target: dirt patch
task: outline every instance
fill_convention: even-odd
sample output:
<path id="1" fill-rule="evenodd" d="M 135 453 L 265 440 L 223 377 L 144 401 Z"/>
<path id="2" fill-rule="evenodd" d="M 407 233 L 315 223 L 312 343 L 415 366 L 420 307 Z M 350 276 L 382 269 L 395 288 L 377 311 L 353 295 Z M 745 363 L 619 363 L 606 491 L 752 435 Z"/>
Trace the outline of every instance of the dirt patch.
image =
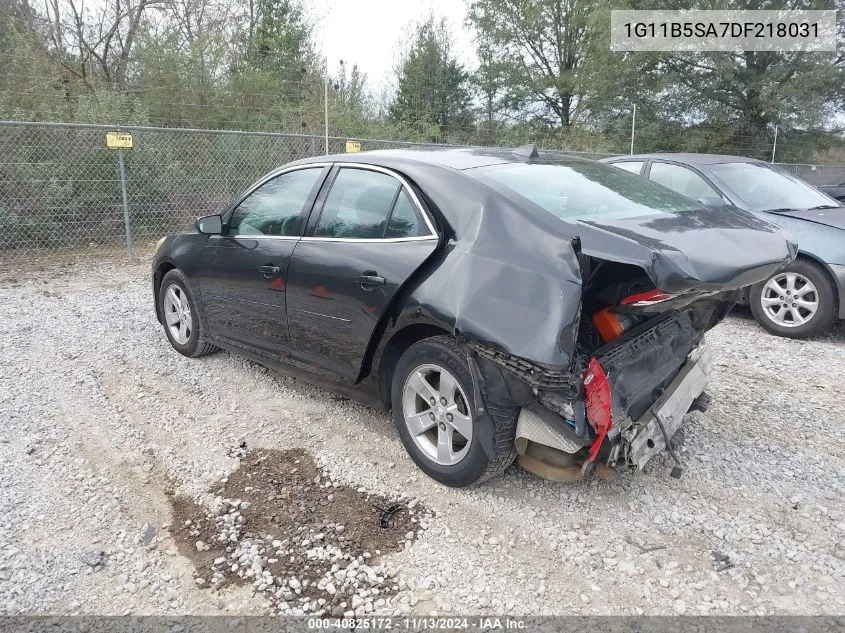
<path id="1" fill-rule="evenodd" d="M 197 585 L 216 589 L 229 583 L 252 584 L 255 590 L 264 594 L 281 614 L 366 614 L 384 605 L 385 597 L 397 590 L 387 571 L 378 562 L 380 555 L 403 549 L 429 517 L 421 506 L 399 500 L 391 500 L 332 481 L 307 453 L 298 449 L 287 451 L 259 450 L 244 452 L 239 468 L 220 482 L 220 487 L 211 491 L 216 497 L 216 508 L 211 512 L 185 497 L 171 496 L 174 515 L 174 533 L 181 552 L 195 563 Z"/>

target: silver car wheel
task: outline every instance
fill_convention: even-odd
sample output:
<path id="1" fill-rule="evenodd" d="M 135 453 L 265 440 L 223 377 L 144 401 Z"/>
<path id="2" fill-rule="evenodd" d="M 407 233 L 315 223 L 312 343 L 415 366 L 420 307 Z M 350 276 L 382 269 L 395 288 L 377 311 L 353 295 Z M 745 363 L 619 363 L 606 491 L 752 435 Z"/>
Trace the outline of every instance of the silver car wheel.
<path id="1" fill-rule="evenodd" d="M 783 327 L 799 327 L 812 319 L 818 310 L 819 306 L 819 296 L 816 287 L 807 277 L 795 272 L 784 272 L 774 276 L 767 281 L 762 291 L 760 301 L 765 315 L 774 323 Z"/>
<path id="2" fill-rule="evenodd" d="M 164 300 L 164 316 L 166 324 L 172 337 L 178 344 L 183 345 L 187 344 L 193 331 L 193 327 L 192 316 L 189 303 L 182 288 L 176 284 L 172 284 L 166 289 Z"/>
<path id="3" fill-rule="evenodd" d="M 455 465 L 468 454 L 473 432 L 473 421 L 466 395 L 453 375 L 444 368 L 431 364 L 417 366 L 404 382 L 402 402 L 404 420 L 411 437 L 417 446 L 427 458 L 439 465 Z"/>

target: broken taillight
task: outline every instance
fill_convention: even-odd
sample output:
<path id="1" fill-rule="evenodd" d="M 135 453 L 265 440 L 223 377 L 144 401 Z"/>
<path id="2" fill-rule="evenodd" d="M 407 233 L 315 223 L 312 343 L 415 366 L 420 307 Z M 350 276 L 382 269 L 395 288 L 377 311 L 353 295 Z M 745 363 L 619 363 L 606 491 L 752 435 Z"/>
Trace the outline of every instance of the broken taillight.
<path id="1" fill-rule="evenodd" d="M 641 307 L 656 304 L 673 298 L 677 295 L 668 294 L 656 289 L 645 292 L 630 295 L 621 300 L 621 304 L 637 307 Z"/>
<path id="2" fill-rule="evenodd" d="M 603 342 L 609 343 L 617 339 L 627 330 L 638 323 L 637 318 L 627 315 L 619 314 L 613 311 L 612 307 L 606 307 L 599 310 L 593 314 L 592 319 L 593 323 Z"/>
<path id="3" fill-rule="evenodd" d="M 602 443 L 612 425 L 612 405 L 610 383 L 599 361 L 595 358 L 591 358 L 588 367 L 583 376 L 583 381 L 585 392 L 585 403 L 587 418 L 597 435 L 591 447 L 588 461 L 595 461 Z"/>

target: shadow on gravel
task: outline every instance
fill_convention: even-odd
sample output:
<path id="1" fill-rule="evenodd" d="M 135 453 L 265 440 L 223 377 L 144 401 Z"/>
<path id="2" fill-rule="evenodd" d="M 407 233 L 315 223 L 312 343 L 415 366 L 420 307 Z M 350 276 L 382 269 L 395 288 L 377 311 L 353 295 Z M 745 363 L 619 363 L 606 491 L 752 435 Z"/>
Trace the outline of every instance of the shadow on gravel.
<path id="1" fill-rule="evenodd" d="M 834 323 L 830 329 L 820 334 L 800 340 L 826 342 L 841 343 L 845 344 L 845 320 L 841 319 Z M 737 320 L 754 324 L 759 331 L 761 337 L 776 336 L 769 333 L 760 326 L 754 322 L 754 317 L 749 307 L 745 305 L 735 305 L 729 315 L 738 319 Z"/>
<path id="2" fill-rule="evenodd" d="M 239 468 L 222 480 L 219 488 L 211 491 L 216 497 L 216 510 L 211 512 L 188 498 L 169 494 L 174 513 L 173 533 L 181 553 L 194 562 L 197 585 L 216 589 L 228 584 L 251 585 L 274 605 L 274 611 L 285 615 L 369 613 L 385 605 L 385 597 L 398 590 L 390 577 L 392 573 L 377 562 L 380 555 L 403 549 L 430 517 L 425 509 L 411 501 L 395 502 L 330 480 L 308 453 L 295 449 L 286 451 L 254 450 L 243 455 Z"/>

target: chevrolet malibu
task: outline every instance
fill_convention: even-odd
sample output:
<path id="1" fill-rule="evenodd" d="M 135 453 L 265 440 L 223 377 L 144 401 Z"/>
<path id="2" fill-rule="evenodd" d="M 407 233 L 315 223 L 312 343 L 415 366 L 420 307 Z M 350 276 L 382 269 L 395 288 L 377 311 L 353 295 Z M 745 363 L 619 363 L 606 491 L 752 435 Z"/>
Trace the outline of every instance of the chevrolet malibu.
<path id="1" fill-rule="evenodd" d="M 761 281 L 795 257 L 796 249 L 771 223 L 736 209 L 707 209 L 667 189 L 606 164 L 543 153 L 528 145 L 514 150 L 385 151 L 311 158 L 286 165 L 262 178 L 221 214 L 198 218 L 195 231 L 162 238 L 153 261 L 152 280 L 156 314 L 172 347 L 184 356 L 197 357 L 222 348 L 276 369 L 294 367 L 329 376 L 376 395 L 392 413 L 399 437 L 413 461 L 427 474 L 445 485 L 460 487 L 478 483 L 503 472 L 516 458 L 524 468 L 550 479 L 581 478 L 597 469 L 639 469 L 664 449 L 676 460 L 676 435 L 688 410 L 706 408 L 711 356 L 704 342 L 704 333 L 722 320 L 737 299 L 739 289 Z"/>

